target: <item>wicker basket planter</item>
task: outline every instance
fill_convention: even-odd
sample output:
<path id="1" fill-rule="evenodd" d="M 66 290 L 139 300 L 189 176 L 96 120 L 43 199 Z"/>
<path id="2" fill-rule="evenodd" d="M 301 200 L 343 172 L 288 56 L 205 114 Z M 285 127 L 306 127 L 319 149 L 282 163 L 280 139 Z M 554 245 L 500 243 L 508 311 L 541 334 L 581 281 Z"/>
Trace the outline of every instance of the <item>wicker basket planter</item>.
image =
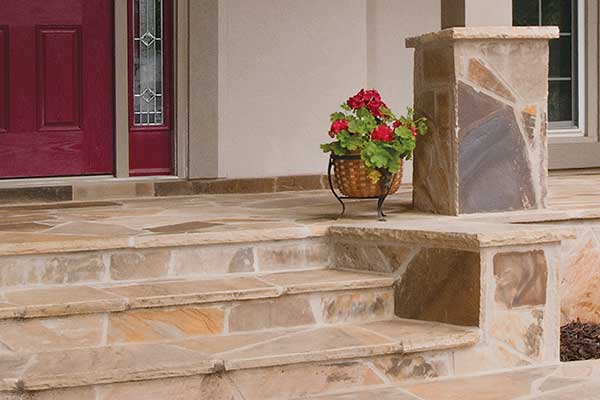
<path id="1" fill-rule="evenodd" d="M 382 193 L 381 184 L 372 182 L 362 161 L 360 155 L 349 155 L 341 157 L 333 156 L 334 180 L 336 188 L 345 196 L 349 198 L 374 198 L 391 194 L 397 192 L 401 184 L 402 173 L 402 169 L 392 178 L 392 182 L 388 193 Z"/>

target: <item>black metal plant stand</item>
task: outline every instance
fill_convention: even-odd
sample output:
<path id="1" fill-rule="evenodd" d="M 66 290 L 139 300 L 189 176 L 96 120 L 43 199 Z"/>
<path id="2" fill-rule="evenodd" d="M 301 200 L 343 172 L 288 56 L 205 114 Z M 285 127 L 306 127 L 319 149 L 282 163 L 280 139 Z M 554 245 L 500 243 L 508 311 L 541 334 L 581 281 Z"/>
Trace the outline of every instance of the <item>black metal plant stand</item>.
<path id="1" fill-rule="evenodd" d="M 337 219 L 344 217 L 346 209 L 346 206 L 343 200 L 355 200 L 376 199 L 378 200 L 377 207 L 378 221 L 385 221 L 386 214 L 384 213 L 383 208 L 384 203 L 390 192 L 395 175 L 390 173 L 386 170 L 377 170 L 381 173 L 380 186 L 380 196 L 372 197 L 351 197 L 340 195 L 336 192 L 333 181 L 332 172 L 335 160 L 359 160 L 361 159 L 360 155 L 355 155 L 337 156 L 331 153 L 328 168 L 328 180 L 331 191 L 341 205 L 342 210 Z"/>

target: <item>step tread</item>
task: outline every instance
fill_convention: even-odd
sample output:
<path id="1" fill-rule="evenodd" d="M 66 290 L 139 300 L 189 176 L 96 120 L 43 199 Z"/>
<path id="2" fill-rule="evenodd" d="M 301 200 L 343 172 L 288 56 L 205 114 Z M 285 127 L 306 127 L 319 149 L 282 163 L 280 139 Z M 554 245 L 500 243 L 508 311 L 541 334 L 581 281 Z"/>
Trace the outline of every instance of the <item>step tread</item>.
<path id="1" fill-rule="evenodd" d="M 452 349 L 476 344 L 480 337 L 479 329 L 430 322 L 395 319 L 364 323 L 285 329 L 231 335 L 196 338 L 161 343 L 120 345 L 96 348 L 85 348 L 24 355 L 5 356 L 0 363 L 0 391 L 31 390 L 40 390 L 101 384 L 188 376 L 226 371 L 313 362 L 341 360 L 375 356 Z"/>
<path id="2" fill-rule="evenodd" d="M 113 284 L 57 287 L 12 290 L 4 292 L 0 298 L 0 319 L 23 318 L 32 318 L 121 311 L 133 309 L 159 307 L 229 301 L 274 298 L 289 294 L 358 289 L 391 287 L 394 283 L 393 278 L 374 274 L 351 272 L 328 269 L 310 270 L 239 276 L 225 276 L 209 279 L 156 281 L 131 284 Z"/>

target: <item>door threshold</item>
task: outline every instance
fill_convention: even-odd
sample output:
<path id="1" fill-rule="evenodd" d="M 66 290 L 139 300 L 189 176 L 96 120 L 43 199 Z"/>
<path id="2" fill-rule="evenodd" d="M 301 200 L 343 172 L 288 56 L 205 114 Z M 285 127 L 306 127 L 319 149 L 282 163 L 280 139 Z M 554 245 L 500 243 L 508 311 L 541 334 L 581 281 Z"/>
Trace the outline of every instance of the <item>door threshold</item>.
<path id="1" fill-rule="evenodd" d="M 48 187 L 87 183 L 114 183 L 127 182 L 131 183 L 140 182 L 173 181 L 183 180 L 185 179 L 177 176 L 155 176 L 133 177 L 117 177 L 110 175 L 96 175 L 92 176 L 82 176 L 60 177 L 26 178 L 22 178 L 0 179 L 0 189 L 15 188 L 40 187 L 41 186 Z"/>

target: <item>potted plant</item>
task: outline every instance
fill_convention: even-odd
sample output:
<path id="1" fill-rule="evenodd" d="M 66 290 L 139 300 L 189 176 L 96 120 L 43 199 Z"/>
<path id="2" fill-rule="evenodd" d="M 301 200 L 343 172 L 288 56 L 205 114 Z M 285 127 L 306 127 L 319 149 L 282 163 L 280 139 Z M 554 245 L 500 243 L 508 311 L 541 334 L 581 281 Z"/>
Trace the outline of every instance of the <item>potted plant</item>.
<path id="1" fill-rule="evenodd" d="M 330 115 L 331 125 L 329 135 L 334 141 L 321 145 L 323 151 L 330 154 L 330 174 L 333 165 L 336 186 L 346 198 L 380 198 L 380 207 L 386 196 L 397 191 L 401 183 L 402 159 L 410 159 L 416 146 L 416 137 L 427 133 L 427 122 L 425 118 L 415 119 L 413 110 L 408 108 L 406 116 L 396 116 L 382 100 L 379 91 L 363 89 L 340 106 L 341 110 Z M 340 202 L 344 205 L 333 189 L 331 182 L 332 190 Z M 379 208 L 381 218 L 383 213 Z"/>

